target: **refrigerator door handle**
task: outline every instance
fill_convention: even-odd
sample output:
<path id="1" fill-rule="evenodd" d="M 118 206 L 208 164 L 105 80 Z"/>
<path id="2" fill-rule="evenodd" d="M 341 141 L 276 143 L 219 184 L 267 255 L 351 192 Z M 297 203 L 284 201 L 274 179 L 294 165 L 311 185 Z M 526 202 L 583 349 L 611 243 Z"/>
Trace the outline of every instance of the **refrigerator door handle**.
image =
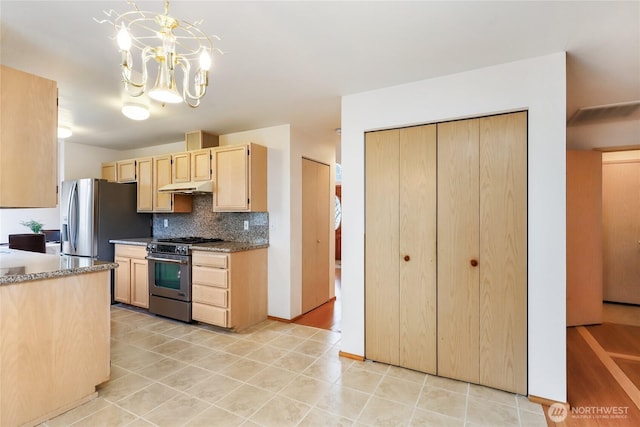
<path id="1" fill-rule="evenodd" d="M 68 209 L 67 215 L 68 220 L 69 238 L 69 243 L 71 247 L 72 252 L 75 253 L 76 252 L 76 248 L 78 232 L 77 227 L 78 205 L 78 199 L 77 182 L 78 181 L 74 182 L 70 191 Z"/>

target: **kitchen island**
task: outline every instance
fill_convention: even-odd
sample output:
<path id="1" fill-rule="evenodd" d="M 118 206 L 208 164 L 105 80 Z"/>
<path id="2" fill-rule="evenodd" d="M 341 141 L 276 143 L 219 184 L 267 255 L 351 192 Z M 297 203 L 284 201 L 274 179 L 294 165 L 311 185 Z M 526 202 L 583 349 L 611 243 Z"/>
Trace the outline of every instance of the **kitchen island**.
<path id="1" fill-rule="evenodd" d="M 95 386 L 109 380 L 110 370 L 110 270 L 116 268 L 118 264 L 74 257 L 66 257 L 15 250 L 0 246 L 0 426 L 36 425 L 96 397 Z"/>

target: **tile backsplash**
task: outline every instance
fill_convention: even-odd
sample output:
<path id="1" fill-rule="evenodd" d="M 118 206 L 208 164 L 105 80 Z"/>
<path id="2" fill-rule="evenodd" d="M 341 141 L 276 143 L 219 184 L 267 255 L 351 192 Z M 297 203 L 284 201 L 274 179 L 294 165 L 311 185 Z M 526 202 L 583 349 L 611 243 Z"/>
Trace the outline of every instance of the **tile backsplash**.
<path id="1" fill-rule="evenodd" d="M 221 238 L 228 241 L 250 242 L 257 243 L 268 243 L 269 234 L 268 212 L 228 213 L 212 212 L 212 194 L 206 194 L 193 195 L 193 209 L 191 213 L 171 214 L 153 214 L 153 236 L 157 238 L 193 236 L 212 238 Z M 244 231 L 244 221 L 249 221 L 249 230 Z M 168 227 L 164 227 L 164 219 L 168 220 Z"/>

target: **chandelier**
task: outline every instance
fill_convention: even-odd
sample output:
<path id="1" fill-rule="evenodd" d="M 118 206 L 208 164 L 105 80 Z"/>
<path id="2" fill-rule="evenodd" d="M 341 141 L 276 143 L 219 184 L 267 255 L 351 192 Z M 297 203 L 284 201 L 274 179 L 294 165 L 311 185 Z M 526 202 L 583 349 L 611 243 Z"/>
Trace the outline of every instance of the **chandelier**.
<path id="1" fill-rule="evenodd" d="M 164 14 L 140 10 L 134 1 L 127 1 L 134 10 L 120 14 L 111 9 L 103 12 L 109 19 L 99 20 L 94 18 L 95 22 L 112 24 L 117 33 L 116 38 L 120 51 L 120 69 L 125 92 L 129 99 L 140 97 L 146 93 L 148 97 L 163 104 L 184 102 L 191 107 L 198 107 L 207 90 L 213 45 L 210 38 L 198 27 L 202 20 L 191 23 L 169 16 L 169 0 L 164 1 Z M 152 58 L 157 66 L 155 85 L 147 90 L 149 62 Z M 123 113 L 131 118 L 136 118 L 126 113 L 137 109 L 146 110 L 144 103 L 126 102 L 123 106 Z M 134 71 L 133 66 L 134 53 L 139 56 L 141 71 Z M 176 72 L 179 68 L 182 76 L 181 92 L 177 91 Z"/>

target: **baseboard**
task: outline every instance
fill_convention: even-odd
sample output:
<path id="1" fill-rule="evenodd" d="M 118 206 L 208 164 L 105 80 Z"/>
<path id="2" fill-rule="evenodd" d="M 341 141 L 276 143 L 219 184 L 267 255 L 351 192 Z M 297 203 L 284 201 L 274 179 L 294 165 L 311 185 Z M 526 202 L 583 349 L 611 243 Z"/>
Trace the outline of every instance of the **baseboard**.
<path id="1" fill-rule="evenodd" d="M 546 406 L 550 406 L 554 404 L 560 404 L 564 406 L 568 410 L 570 410 L 570 406 L 569 403 L 557 401 L 533 395 L 529 395 L 528 398 L 531 402 L 540 404 Z"/>
<path id="2" fill-rule="evenodd" d="M 296 321 L 302 317 L 302 315 L 299 315 L 295 317 L 292 319 L 287 319 L 269 315 L 269 316 L 266 317 L 270 320 L 272 320 L 285 323 L 292 323 Z"/>
<path id="3" fill-rule="evenodd" d="M 353 354 L 344 352 L 343 351 L 339 351 L 339 356 L 342 357 L 348 358 L 354 360 L 363 362 L 365 360 L 363 356 Z"/>
<path id="4" fill-rule="evenodd" d="M 267 315 L 268 319 L 285 323 L 293 323 L 295 322 L 310 312 L 328 303 L 336 300 L 336 296 L 334 296 L 324 303 L 308 312 L 298 315 L 291 319 L 287 319 L 274 316 L 268 316 Z"/>

